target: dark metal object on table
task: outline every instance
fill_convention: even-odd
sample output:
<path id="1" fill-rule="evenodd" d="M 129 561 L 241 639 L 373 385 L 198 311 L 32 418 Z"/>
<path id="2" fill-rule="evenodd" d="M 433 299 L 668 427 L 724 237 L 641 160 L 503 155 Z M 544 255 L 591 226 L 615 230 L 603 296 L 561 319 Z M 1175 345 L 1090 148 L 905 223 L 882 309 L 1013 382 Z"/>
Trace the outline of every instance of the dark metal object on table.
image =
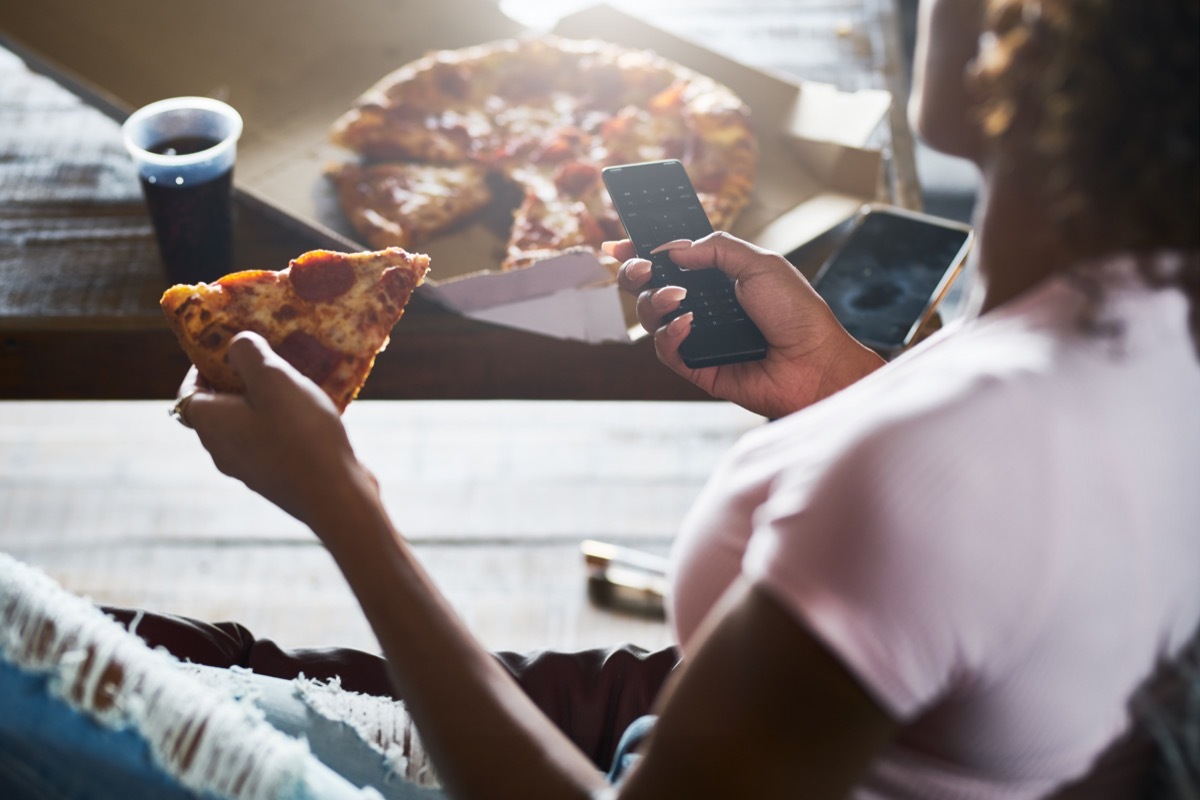
<path id="1" fill-rule="evenodd" d="M 584 540 L 580 547 L 587 569 L 588 597 L 597 605 L 618 611 L 652 617 L 664 617 L 667 586 L 667 561 L 664 557 L 619 545 L 593 540 Z"/>

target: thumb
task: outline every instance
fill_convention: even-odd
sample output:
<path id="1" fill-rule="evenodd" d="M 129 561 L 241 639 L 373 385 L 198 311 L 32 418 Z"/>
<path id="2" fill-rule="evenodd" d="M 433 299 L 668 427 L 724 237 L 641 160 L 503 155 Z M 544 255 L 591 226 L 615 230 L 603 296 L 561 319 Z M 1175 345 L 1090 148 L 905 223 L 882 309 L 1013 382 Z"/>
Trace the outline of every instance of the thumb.
<path id="1" fill-rule="evenodd" d="M 670 254 L 673 261 L 682 268 L 689 269 L 715 267 L 736 281 L 743 282 L 758 274 L 776 271 L 783 260 L 779 255 L 756 246 L 722 231 L 718 231 L 694 242 L 688 246 L 670 247 Z"/>
<path id="2" fill-rule="evenodd" d="M 270 372 L 270 368 L 279 368 L 286 363 L 274 353 L 267 341 L 258 333 L 246 331 L 236 335 L 231 341 L 228 351 L 229 363 L 241 379 L 246 388 L 246 395 L 252 397 L 262 391 L 264 381 Z"/>
<path id="3" fill-rule="evenodd" d="M 308 393 L 322 403 L 334 408 L 333 402 L 325 391 L 270 345 L 261 335 L 247 330 L 235 336 L 231 342 L 228 353 L 229 362 L 244 384 L 246 401 L 251 405 L 261 409 L 289 403 L 299 394 Z"/>

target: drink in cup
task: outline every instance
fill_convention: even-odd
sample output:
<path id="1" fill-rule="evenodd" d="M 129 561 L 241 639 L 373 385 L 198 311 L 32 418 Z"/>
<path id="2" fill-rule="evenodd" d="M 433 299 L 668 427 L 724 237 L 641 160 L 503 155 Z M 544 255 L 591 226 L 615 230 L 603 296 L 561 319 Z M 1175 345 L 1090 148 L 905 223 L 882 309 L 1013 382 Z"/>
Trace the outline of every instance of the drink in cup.
<path id="1" fill-rule="evenodd" d="M 200 97 L 178 97 L 155 102 L 134 112 L 123 125 L 124 143 L 135 162 L 156 235 L 166 277 L 172 283 L 194 283 L 213 280 L 232 271 L 233 249 L 233 215 L 232 176 L 237 142 L 242 130 L 242 120 L 237 111 L 221 101 Z"/>

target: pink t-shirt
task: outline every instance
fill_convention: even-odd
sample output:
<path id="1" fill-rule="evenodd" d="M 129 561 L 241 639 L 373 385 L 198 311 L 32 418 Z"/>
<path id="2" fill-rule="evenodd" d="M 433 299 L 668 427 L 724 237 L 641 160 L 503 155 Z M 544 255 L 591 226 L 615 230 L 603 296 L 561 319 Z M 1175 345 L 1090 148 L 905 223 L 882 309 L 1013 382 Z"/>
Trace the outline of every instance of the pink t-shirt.
<path id="1" fill-rule="evenodd" d="M 1121 326 L 1107 333 L 1080 327 L 1085 292 L 1065 277 L 1051 280 L 1006 307 L 940 334 L 867 378 L 821 403 L 749 433 L 726 457 L 686 519 L 675 549 L 671 617 L 684 651 L 701 620 L 739 573 L 765 589 L 827 645 L 903 728 L 854 795 L 863 798 L 1018 798 L 1042 796 L 1065 780 L 1086 774 L 1095 758 L 1127 728 L 1129 697 L 1162 657 L 1173 657 L 1200 623 L 1200 364 L 1187 329 L 1187 301 L 1178 290 L 1150 290 L 1136 278 L 1129 263 L 1111 262 L 1103 273 L 1109 299 L 1096 323 Z"/>

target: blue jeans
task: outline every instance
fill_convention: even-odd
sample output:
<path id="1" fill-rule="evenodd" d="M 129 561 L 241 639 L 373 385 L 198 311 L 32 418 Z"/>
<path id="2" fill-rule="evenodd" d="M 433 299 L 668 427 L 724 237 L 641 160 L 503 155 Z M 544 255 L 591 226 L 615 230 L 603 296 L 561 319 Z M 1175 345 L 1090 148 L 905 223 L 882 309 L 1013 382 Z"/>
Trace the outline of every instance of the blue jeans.
<path id="1" fill-rule="evenodd" d="M 641 756 L 635 751 L 649 735 L 657 719 L 656 715 L 645 715 L 634 720 L 625 730 L 619 742 L 607 777 L 611 783 L 616 784 L 624 777 Z"/>
<path id="2" fill-rule="evenodd" d="M 133 727 L 115 731 L 82 714 L 49 690 L 46 676 L 25 672 L 0 658 L 0 796 L 48 800 L 120 800 L 145 797 L 166 800 L 214 796 L 189 791 L 156 763 L 144 738 Z M 338 800 L 381 796 L 393 800 L 445 800 L 441 790 L 416 786 L 394 772 L 392 765 L 349 724 L 320 713 L 292 681 L 212 668 L 187 666 L 209 686 L 224 686 L 231 699 L 241 696 L 261 710 L 267 722 L 284 734 L 305 739 L 313 756 L 289 793 L 278 800 Z M 623 734 L 608 778 L 617 783 L 639 757 L 633 752 L 649 732 L 656 718 L 649 716 L 637 719 Z"/>
<path id="3" fill-rule="evenodd" d="M 82 714 L 49 690 L 46 676 L 27 672 L 0 658 L 0 797 L 36 800 L 128 800 L 147 797 L 164 800 L 215 796 L 190 792 L 154 761 L 144 736 L 132 728 L 113 730 Z M 254 676 L 256 681 L 275 682 L 262 702 L 268 721 L 279 722 L 285 732 L 304 732 L 314 757 L 308 759 L 291 787 L 279 800 L 347 800 L 379 797 L 374 790 L 359 790 L 352 782 L 367 776 L 379 783 L 386 796 L 400 800 L 432 800 L 443 798 L 440 792 L 416 788 L 397 778 L 388 778 L 381 759 L 354 745 L 362 743 L 334 724 L 322 725 L 320 720 L 301 731 L 307 712 L 299 698 L 281 702 L 287 682 Z M 342 768 L 354 779 L 337 773 Z M 322 759 L 330 759 L 336 766 L 327 765 Z"/>
<path id="4" fill-rule="evenodd" d="M 188 666 L 198 679 L 211 686 L 223 687 L 231 695 L 251 702 L 262 711 L 267 722 L 287 735 L 307 740 L 310 750 L 319 761 L 355 786 L 373 788 L 389 800 L 444 800 L 444 793 L 437 789 L 418 787 L 400 775 L 377 746 L 369 744 L 365 734 L 360 734 L 348 720 L 359 721 L 371 707 L 385 712 L 397 703 L 389 699 L 344 693 L 339 689 L 324 689 L 318 682 L 294 681 L 219 668 Z M 337 697 L 340 692 L 345 697 L 359 700 L 340 720 L 326 708 L 323 712 L 318 701 L 321 696 Z M 392 727 L 386 724 L 380 726 L 386 731 Z M 300 686 L 313 687 L 305 691 Z"/>
<path id="5" fill-rule="evenodd" d="M 46 575 L 0 553 L 0 796 L 41 800 L 123 800 L 143 797 L 164 799 L 234 795 L 259 800 L 348 800 L 355 798 L 406 800 L 444 800 L 442 791 L 417 784 L 437 784 L 430 761 L 403 705 L 389 699 L 340 690 L 340 682 L 290 681 L 256 675 L 240 668 L 219 669 L 180 663 L 164 651 L 156 652 L 130 633 L 139 621 L 135 616 L 128 631 L 89 602 L 63 590 Z"/>
<path id="6" fill-rule="evenodd" d="M 248 697 L 263 711 L 268 722 L 289 735 L 307 738 L 313 753 L 323 762 L 356 785 L 375 787 L 386 797 L 401 800 L 441 800 L 444 796 L 439 791 L 415 787 L 394 774 L 375 749 L 345 722 L 334 720 L 314 709 L 312 701 L 306 701 L 293 682 L 270 677 L 206 667 L 192 667 L 205 682 L 241 684 L 235 691 Z M 607 778 L 613 784 L 619 783 L 640 757 L 636 751 L 649 735 L 658 717 L 648 714 L 636 719 L 625 730 L 618 744 Z M 358 696 L 385 706 L 391 702 Z M 347 716 L 362 717 L 363 703 L 356 714 Z"/>

